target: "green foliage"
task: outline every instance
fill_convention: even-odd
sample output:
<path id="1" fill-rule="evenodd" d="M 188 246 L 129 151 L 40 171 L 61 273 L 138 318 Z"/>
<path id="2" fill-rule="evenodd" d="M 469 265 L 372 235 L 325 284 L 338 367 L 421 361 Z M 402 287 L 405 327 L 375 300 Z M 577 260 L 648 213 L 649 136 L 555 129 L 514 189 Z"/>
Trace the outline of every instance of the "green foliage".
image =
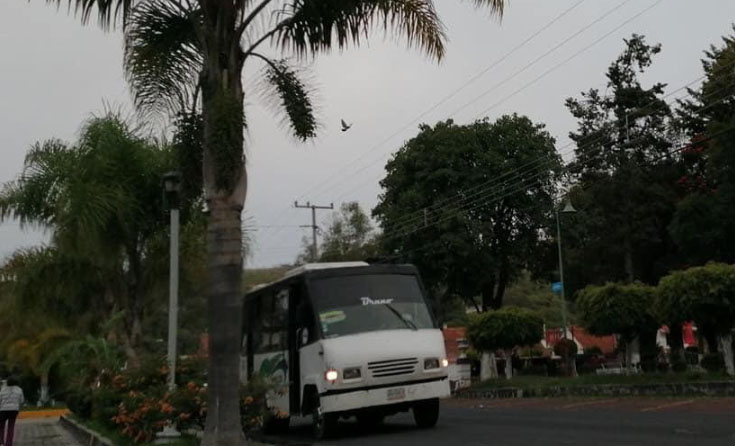
<path id="1" fill-rule="evenodd" d="M 175 169 L 178 161 L 173 150 L 157 141 L 140 137 L 137 130 L 113 112 L 86 121 L 77 141 L 72 146 L 53 140 L 37 144 L 27 154 L 23 174 L 15 181 L 7 183 L 0 194 L 0 218 L 15 217 L 26 223 L 46 225 L 51 231 L 51 243 L 46 247 L 18 251 L 0 267 L 5 279 L 0 290 L 5 308 L 0 315 L 0 324 L 4 329 L 6 342 L 38 335 L 38 324 L 51 328 L 63 327 L 75 341 L 69 348 L 75 350 L 54 373 L 62 373 L 80 366 L 66 363 L 93 359 L 88 353 L 96 349 L 87 341 L 105 337 L 124 346 L 131 362 L 143 347 L 143 337 L 158 336 L 155 331 L 166 325 L 157 323 L 157 316 L 166 301 L 168 282 L 168 221 L 161 183 L 163 173 Z M 185 193 L 181 204 L 184 218 L 181 234 L 182 269 L 181 292 L 183 301 L 196 292 L 194 282 L 202 283 L 204 227 L 201 217 L 201 179 L 198 185 L 185 182 Z M 192 118 L 182 128 L 197 132 L 202 118 Z M 193 139 L 180 130 L 174 140 L 181 146 Z M 54 364 L 42 361 L 49 370 Z M 182 317 L 189 310 L 184 306 Z"/>
<path id="2" fill-rule="evenodd" d="M 333 213 L 331 223 L 324 233 L 319 249 L 319 262 L 360 261 L 376 257 L 378 253 L 378 241 L 369 218 L 357 202 L 349 202 L 341 204 L 339 212 Z M 305 238 L 302 251 L 296 260 L 297 265 L 313 261 L 312 246 L 311 242 Z"/>
<path id="3" fill-rule="evenodd" d="M 653 284 L 671 267 L 674 260 L 667 227 L 672 218 L 677 197 L 674 183 L 681 174 L 681 166 L 668 153 L 672 146 L 670 131 L 672 114 L 663 97 L 665 84 L 655 83 L 649 87 L 643 85 L 640 78 L 647 72 L 662 47 L 648 44 L 643 36 L 634 34 L 625 43 L 625 49 L 608 68 L 606 75 L 608 81 L 605 93 L 595 88 L 582 93 L 580 98 L 568 98 L 566 104 L 571 113 L 578 121 L 578 129 L 569 136 L 576 144 L 575 159 L 571 165 L 573 186 L 568 194 L 578 212 L 562 223 L 567 277 L 567 295 L 571 297 L 586 284 L 601 284 L 607 281 L 640 281 Z"/>
<path id="4" fill-rule="evenodd" d="M 475 296 L 481 295 L 483 308 L 498 308 L 502 305 L 505 289 L 535 255 L 542 242 L 539 228 L 549 228 L 561 163 L 554 147 L 554 141 L 542 124 L 538 124 L 523 116 L 509 115 L 492 122 L 485 120 L 462 126 L 451 121 L 439 122 L 435 126 L 421 125 L 419 134 L 404 145 L 386 165 L 387 175 L 380 183 L 384 190 L 373 213 L 383 229 L 381 240 L 386 253 L 395 253 L 394 260 L 417 264 L 431 292 L 460 296 L 470 303 Z M 477 196 L 477 186 L 514 171 L 540 159 L 548 160 L 537 174 L 524 181 L 523 194 L 501 189 L 497 195 L 470 206 L 468 202 Z"/>
<path id="5" fill-rule="evenodd" d="M 179 431 L 195 428 L 203 429 L 207 411 L 206 360 L 194 357 L 182 359 L 177 364 L 176 380 L 178 384 L 176 390 L 170 391 L 167 386 L 168 366 L 163 358 L 150 357 L 140 367 L 121 371 L 96 385 L 77 389 L 67 395 L 67 406 L 80 418 L 90 420 L 107 429 L 112 429 L 136 443 L 145 443 L 151 441 L 156 433 L 169 423 L 173 423 Z M 271 384 L 265 380 L 255 377 L 240 389 L 240 403 L 243 426 L 246 430 L 260 427 L 267 417 L 284 415 L 266 411 L 266 394 L 273 390 Z"/>
<path id="6" fill-rule="evenodd" d="M 272 61 L 264 57 L 268 64 L 264 76 L 279 99 L 282 106 L 286 113 L 294 135 L 301 140 L 305 141 L 316 136 L 317 124 L 314 112 L 314 108 L 306 86 L 293 68 L 289 66 L 286 60 Z"/>
<path id="7" fill-rule="evenodd" d="M 200 113 L 180 113 L 175 122 L 175 130 L 172 143 L 181 176 L 181 195 L 184 202 L 184 209 L 190 208 L 186 204 L 201 199 L 203 187 L 202 169 L 203 161 L 203 132 L 204 122 Z"/>
<path id="8" fill-rule="evenodd" d="M 642 333 L 655 329 L 656 321 L 652 314 L 654 293 L 653 288 L 639 283 L 627 284 L 609 283 L 602 286 L 589 286 L 579 292 L 577 303 L 577 313 L 582 325 L 589 333 L 602 336 L 616 334 L 620 335 L 627 343 Z"/>
<path id="9" fill-rule="evenodd" d="M 657 309 L 666 320 L 677 321 L 694 320 L 700 326 L 715 330 L 717 334 L 728 334 L 732 329 L 735 318 L 735 265 L 730 265 L 718 263 L 710 263 L 701 267 L 695 267 L 680 271 L 676 271 L 661 279 L 657 291 Z"/>
<path id="10" fill-rule="evenodd" d="M 128 19 L 125 34 L 124 63 L 127 79 L 134 93 L 134 101 L 139 108 L 162 113 L 172 110 L 179 112 L 188 111 L 191 103 L 195 100 L 198 78 L 203 66 L 203 59 L 196 27 L 197 23 L 201 21 L 201 10 L 188 2 L 176 2 L 169 0 L 152 0 L 139 2 Z"/>
<path id="11" fill-rule="evenodd" d="M 546 325 L 550 327 L 558 327 L 562 326 L 562 320 L 561 316 L 562 304 L 561 297 L 557 294 L 551 291 L 549 283 L 534 280 L 529 271 L 523 271 L 515 282 L 508 287 L 505 294 L 504 302 L 506 305 L 519 307 L 529 309 L 542 317 Z M 574 314 L 569 311 L 567 315 L 570 324 L 574 319 Z"/>
<path id="12" fill-rule="evenodd" d="M 231 192 L 243 174 L 244 159 L 243 144 L 243 133 L 245 126 L 245 119 L 242 113 L 243 107 L 242 99 L 230 95 L 225 91 L 218 90 L 211 101 L 211 115 L 206 117 L 205 127 L 209 125 L 209 133 L 205 133 L 206 140 L 205 149 L 211 151 L 214 171 L 217 172 L 215 185 L 218 190 Z"/>
<path id="13" fill-rule="evenodd" d="M 444 54 L 444 31 L 432 3 L 427 1 L 369 1 L 315 0 L 299 0 L 285 5 L 283 12 L 288 19 L 285 26 L 279 29 L 276 37 L 279 44 L 301 55 L 328 51 L 336 44 L 341 50 L 351 43 L 357 46 L 369 35 L 369 30 L 378 24 L 387 31 L 390 27 L 398 35 L 404 35 L 409 46 L 417 46 L 433 58 L 441 59 Z"/>
<path id="14" fill-rule="evenodd" d="M 721 353 L 711 353 L 703 356 L 700 362 L 701 367 L 710 372 L 720 372 L 724 371 L 725 367 L 725 362 Z"/>
<path id="15" fill-rule="evenodd" d="M 677 183 L 679 192 L 683 197 L 677 206 L 676 214 L 670 226 L 670 232 L 685 262 L 689 264 L 702 264 L 708 261 L 735 262 L 735 238 L 729 224 L 735 217 L 735 210 L 732 204 L 735 199 L 735 120 L 735 75 L 732 69 L 735 59 L 735 36 L 724 36 L 721 47 L 711 46 L 702 64 L 706 78 L 699 89 L 690 91 L 692 99 L 681 102 L 678 112 L 678 126 L 691 143 L 681 155 L 687 169 Z"/>
<path id="16" fill-rule="evenodd" d="M 493 351 L 499 349 L 508 350 L 518 346 L 525 346 L 532 345 L 540 341 L 543 336 L 543 320 L 531 311 L 524 309 L 512 307 L 505 307 L 501 309 L 473 315 L 467 330 L 467 338 L 476 349 L 484 351 Z"/>

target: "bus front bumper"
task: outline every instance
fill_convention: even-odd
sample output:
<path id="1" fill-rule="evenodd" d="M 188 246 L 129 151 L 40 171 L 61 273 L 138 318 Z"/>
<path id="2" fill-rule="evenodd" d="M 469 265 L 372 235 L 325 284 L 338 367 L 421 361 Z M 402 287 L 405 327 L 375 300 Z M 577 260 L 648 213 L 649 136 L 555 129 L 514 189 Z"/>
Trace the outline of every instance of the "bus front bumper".
<path id="1" fill-rule="evenodd" d="M 425 381 L 398 383 L 387 386 L 374 386 L 362 388 L 342 389 L 335 389 L 324 392 L 320 396 L 320 404 L 323 412 L 342 412 L 377 406 L 398 405 L 428 399 L 449 397 L 450 393 L 449 378 L 445 376 Z"/>

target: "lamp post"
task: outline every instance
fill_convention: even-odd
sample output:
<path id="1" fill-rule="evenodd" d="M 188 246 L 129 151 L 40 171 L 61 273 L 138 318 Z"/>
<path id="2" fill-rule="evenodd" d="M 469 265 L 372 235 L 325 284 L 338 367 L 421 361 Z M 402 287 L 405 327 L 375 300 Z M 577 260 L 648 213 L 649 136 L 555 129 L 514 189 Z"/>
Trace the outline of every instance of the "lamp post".
<path id="1" fill-rule="evenodd" d="M 556 215 L 557 231 L 558 258 L 559 266 L 559 273 L 561 286 L 560 291 L 562 310 L 563 338 L 567 340 L 567 312 L 565 296 L 565 285 L 563 271 L 563 266 L 562 247 L 560 225 L 560 212 L 557 206 L 555 211 Z M 570 214 L 576 212 L 570 201 L 569 200 L 561 211 L 561 213 L 568 213 Z"/>
<path id="2" fill-rule="evenodd" d="M 177 354 L 178 301 L 179 273 L 179 199 L 181 175 L 177 170 L 163 174 L 163 184 L 170 215 L 170 257 L 168 339 L 167 357 L 169 368 L 167 383 L 169 391 L 174 391 L 176 387 L 175 378 Z M 168 424 L 157 436 L 157 443 L 166 443 L 181 436 L 173 424 Z"/>
<path id="3" fill-rule="evenodd" d="M 170 268 L 169 301 L 168 340 L 167 358 L 169 365 L 168 387 L 172 392 L 175 388 L 175 374 L 177 349 L 178 301 L 179 271 L 179 208 L 180 172 L 168 172 L 163 177 L 164 187 L 169 208 L 170 214 Z"/>

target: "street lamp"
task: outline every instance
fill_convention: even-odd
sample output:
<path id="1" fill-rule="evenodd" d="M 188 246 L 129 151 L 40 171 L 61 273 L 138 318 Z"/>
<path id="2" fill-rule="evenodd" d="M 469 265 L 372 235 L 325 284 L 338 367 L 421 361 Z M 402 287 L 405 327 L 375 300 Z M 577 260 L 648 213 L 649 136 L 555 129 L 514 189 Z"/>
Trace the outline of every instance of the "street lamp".
<path id="1" fill-rule="evenodd" d="M 172 392 L 175 388 L 176 350 L 178 307 L 179 265 L 179 197 L 181 176 L 179 172 L 174 171 L 164 174 L 163 178 L 163 182 L 170 213 L 170 268 L 169 301 L 168 344 L 167 356 L 169 365 L 168 387 Z"/>
<path id="2" fill-rule="evenodd" d="M 558 207 L 555 209 L 557 226 L 557 235 L 558 255 L 559 267 L 560 285 L 561 283 L 560 291 L 562 310 L 563 338 L 567 340 L 567 312 L 565 296 L 565 287 L 563 271 L 563 266 L 562 247 L 560 225 L 560 212 Z M 570 201 L 567 201 L 565 206 L 561 211 L 561 213 L 570 214 L 576 212 Z"/>
<path id="3" fill-rule="evenodd" d="M 164 174 L 162 179 L 164 188 L 166 201 L 168 205 L 170 216 L 170 262 L 168 341 L 167 356 L 169 368 L 167 383 L 169 391 L 174 391 L 176 386 L 175 379 L 177 351 L 178 299 L 179 275 L 179 198 L 181 186 L 181 174 L 177 171 L 172 171 Z M 164 443 L 181 436 L 173 424 L 168 424 L 163 431 L 158 433 L 158 442 Z"/>

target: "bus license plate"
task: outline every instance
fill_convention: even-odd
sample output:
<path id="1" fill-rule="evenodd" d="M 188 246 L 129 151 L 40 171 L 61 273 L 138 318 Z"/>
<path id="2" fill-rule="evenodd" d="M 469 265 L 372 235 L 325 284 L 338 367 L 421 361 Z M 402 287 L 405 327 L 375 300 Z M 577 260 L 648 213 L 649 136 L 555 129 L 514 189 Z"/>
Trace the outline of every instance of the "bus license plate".
<path id="1" fill-rule="evenodd" d="M 400 387 L 402 388 L 395 388 L 387 389 L 387 399 L 390 401 L 401 400 L 405 399 L 405 388 Z"/>

